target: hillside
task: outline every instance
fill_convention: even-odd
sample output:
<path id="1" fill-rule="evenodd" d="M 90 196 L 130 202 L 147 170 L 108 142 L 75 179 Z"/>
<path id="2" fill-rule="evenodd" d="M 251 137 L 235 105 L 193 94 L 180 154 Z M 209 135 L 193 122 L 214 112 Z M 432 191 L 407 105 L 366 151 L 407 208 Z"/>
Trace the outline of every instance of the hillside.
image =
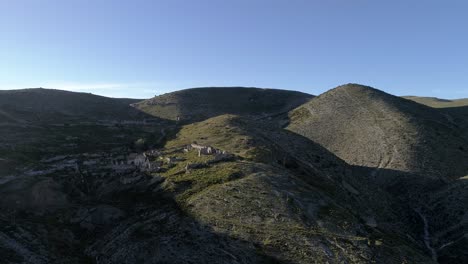
<path id="1" fill-rule="evenodd" d="M 124 262 L 129 263 L 179 262 L 186 263 L 303 263 L 344 262 L 351 263 L 374 262 L 385 259 L 387 263 L 432 263 L 422 242 L 408 239 L 408 235 L 418 237 L 420 231 L 402 217 L 406 213 L 384 192 L 376 191 L 377 200 L 362 183 L 366 181 L 353 172 L 351 167 L 320 146 L 298 135 L 271 127 L 268 122 L 232 115 L 222 115 L 204 121 L 184 126 L 176 133 L 171 135 L 162 148 L 148 149 L 146 153 L 152 163 L 161 167 L 156 171 L 133 170 L 126 165 L 110 165 L 120 154 L 100 152 L 85 156 L 70 156 L 47 159 L 43 166 L 63 169 L 36 177 L 9 179 L 0 186 L 0 192 L 4 198 L 0 204 L 5 215 L 0 219 L 13 219 L 11 215 L 20 212 L 18 225 L 4 220 L 0 243 L 6 244 L 4 251 L 9 260 L 28 257 L 38 263 L 46 263 L 54 259 L 63 259 L 71 263 L 87 258 L 104 263 Z M 194 142 L 201 146 L 211 146 L 224 154 L 198 155 L 196 150 L 186 148 Z M 46 240 L 38 235 L 46 231 L 52 239 Z M 77 166 L 66 167 L 77 159 L 81 160 Z"/>
<path id="2" fill-rule="evenodd" d="M 58 122 L 83 120 L 133 120 L 138 119 L 142 120 L 145 116 L 141 112 L 134 109 L 129 105 L 139 101 L 134 99 L 117 99 L 104 97 L 86 93 L 79 93 L 60 90 L 37 88 L 32 89 L 10 90 L 0 91 L 0 122 L 16 123 L 43 122 Z"/>
<path id="3" fill-rule="evenodd" d="M 0 91 L 0 176 L 7 175 L 30 165 L 38 163 L 45 154 L 56 155 L 83 153 L 90 151 L 109 150 L 115 148 L 132 148 L 136 140 L 142 138 L 149 144 L 156 144 L 161 136 L 162 129 L 168 130 L 172 127 L 171 123 L 148 115 L 129 105 L 139 101 L 134 99 L 116 99 L 91 94 L 39 88 L 35 89 L 9 90 Z"/>
<path id="4" fill-rule="evenodd" d="M 466 246 L 468 243 L 468 212 L 467 208 L 468 202 L 468 175 L 446 185 L 434 192 L 428 193 L 422 198 L 428 202 L 424 212 L 430 220 L 428 223 L 429 229 L 433 234 L 433 246 L 437 249 L 439 257 L 441 263 L 466 263 L 468 260 L 468 254 L 466 251 Z"/>
<path id="5" fill-rule="evenodd" d="M 212 117 L 224 114 L 253 115 L 271 115 L 283 113 L 288 111 L 312 98 L 311 95 L 299 92 L 273 89 L 234 87 L 223 88 L 219 87 L 211 87 L 209 88 L 195 88 L 183 90 L 165 94 L 134 104 L 135 107 L 151 115 L 170 120 L 176 120 L 178 116 L 184 123 L 199 121 Z"/>
<path id="6" fill-rule="evenodd" d="M 466 254 L 467 220 L 467 145 L 464 118 L 360 85 L 343 85 L 316 97 L 297 92 L 251 88 L 199 88 L 175 92 L 141 102 L 125 99 L 114 99 L 79 93 L 40 89 L 0 92 L 10 97 L 0 97 L 5 115 L 15 118 L 0 122 L 0 254 L 4 263 L 237 263 L 466 263 L 468 258 Z M 40 118 L 27 117 L 35 111 Z"/>
<path id="7" fill-rule="evenodd" d="M 468 106 L 468 98 L 462 99 L 455 99 L 451 100 L 447 99 L 442 99 L 434 97 L 430 97 L 408 96 L 403 96 L 403 98 L 411 100 L 416 102 L 422 104 L 435 108 L 442 108 L 459 107 Z"/>
<path id="8" fill-rule="evenodd" d="M 187 174 L 177 175 L 178 166 L 165 173 L 167 184 L 174 190 L 183 191 L 179 195 L 182 206 L 203 223 L 215 226 L 215 230 L 233 237 L 258 243 L 257 247 L 270 256 L 274 256 L 279 262 L 308 263 L 342 259 L 353 263 L 382 258 L 390 258 L 395 252 L 401 251 L 394 261 L 406 259 L 416 261 L 424 259 L 421 255 L 424 249 L 420 244 L 407 241 L 402 243 L 407 235 L 413 232 L 404 221 L 404 212 L 385 192 L 369 191 L 365 176 L 353 173 L 353 168 L 320 146 L 298 135 L 279 129 L 274 129 L 269 122 L 262 122 L 230 115 L 223 115 L 183 127 L 175 137 L 166 144 L 167 149 L 177 149 L 196 140 L 197 144 L 214 146 L 239 156 L 239 160 L 225 164 L 218 164 L 214 170 L 201 168 Z M 322 245 L 320 249 L 315 247 L 305 249 L 301 244 L 305 241 L 312 245 Z M 193 162 L 191 157 L 178 152 L 176 157 L 181 157 Z M 225 178 L 218 178 L 226 172 L 232 176 Z M 393 226 L 386 226 L 384 222 L 392 222 Z M 186 189 L 177 186 L 191 186 Z M 379 204 L 372 203 L 378 198 Z"/>
<path id="9" fill-rule="evenodd" d="M 442 99 L 431 97 L 404 96 L 404 98 L 435 108 L 449 116 L 452 121 L 458 125 L 462 127 L 465 132 L 467 139 L 468 137 L 468 99 L 453 99 L 455 100 Z"/>
<path id="10" fill-rule="evenodd" d="M 340 86 L 314 98 L 305 104 L 290 112 L 290 122 L 288 129 L 302 135 L 320 144 L 350 164 L 379 169 L 388 169 L 421 175 L 425 177 L 447 180 L 454 179 L 464 176 L 468 168 L 467 138 L 465 132 L 443 112 L 405 99 L 388 94 L 370 87 L 353 84 Z"/>

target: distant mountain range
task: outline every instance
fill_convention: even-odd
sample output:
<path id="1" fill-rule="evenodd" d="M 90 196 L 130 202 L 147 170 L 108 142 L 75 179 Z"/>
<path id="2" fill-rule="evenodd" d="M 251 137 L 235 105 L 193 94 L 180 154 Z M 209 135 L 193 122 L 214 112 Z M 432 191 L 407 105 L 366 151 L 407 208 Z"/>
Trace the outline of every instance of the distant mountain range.
<path id="1" fill-rule="evenodd" d="M 468 263 L 468 101 L 417 97 L 397 97 L 371 87 L 348 83 L 317 96 L 287 90 L 234 87 L 216 87 L 187 89 L 142 100 L 107 98 L 90 94 L 44 89 L 0 91 L 0 254 L 4 263 Z"/>

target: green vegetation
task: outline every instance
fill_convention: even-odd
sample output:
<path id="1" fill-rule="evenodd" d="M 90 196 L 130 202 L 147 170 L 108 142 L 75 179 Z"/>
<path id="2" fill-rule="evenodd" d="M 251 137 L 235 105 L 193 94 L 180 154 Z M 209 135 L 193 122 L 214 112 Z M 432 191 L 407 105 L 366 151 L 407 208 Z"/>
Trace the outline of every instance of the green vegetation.
<path id="1" fill-rule="evenodd" d="M 209 145 L 226 151 L 247 159 L 258 160 L 261 156 L 265 156 L 268 151 L 267 142 L 263 141 L 259 138 L 253 138 L 251 132 L 248 131 L 249 124 L 242 120 L 238 116 L 230 115 L 222 115 L 207 120 L 203 122 L 196 123 L 184 126 L 178 133 L 175 139 L 168 142 L 167 141 L 166 148 L 168 148 L 190 144 L 196 142 L 202 145 Z"/>
<path id="2" fill-rule="evenodd" d="M 241 158 L 248 159 L 255 159 L 254 152 L 257 149 L 255 145 L 250 145 L 252 138 L 242 127 L 236 124 L 238 117 L 230 115 L 223 115 L 198 123 L 187 125 L 181 128 L 176 137 L 166 143 L 165 148 L 170 152 L 177 149 L 180 150 L 167 156 L 174 156 L 184 161 L 178 162 L 162 175 L 174 185 L 170 187 L 174 190 L 178 190 L 180 186 L 184 186 L 180 193 L 179 197 L 183 202 L 190 196 L 203 190 L 213 185 L 228 182 L 242 176 L 251 166 L 248 162 L 235 161 L 231 162 L 224 162 L 210 165 L 204 168 L 190 169 L 188 173 L 185 173 L 185 166 L 190 163 L 195 164 L 202 164 L 214 158 L 212 155 L 204 155 L 198 156 L 198 152 L 194 150 L 187 152 L 179 151 L 185 146 L 195 142 L 202 145 L 208 145 L 237 155 Z"/>
<path id="3" fill-rule="evenodd" d="M 245 164 L 234 162 L 227 162 L 229 163 L 216 164 L 206 168 L 191 169 L 188 173 L 176 173 L 184 170 L 178 166 L 177 166 L 162 174 L 172 185 L 170 185 L 169 190 L 176 193 L 178 201 L 184 204 L 189 197 L 206 189 L 211 186 L 228 182 L 242 176 Z M 176 175 L 172 174 L 174 171 Z"/>
<path id="4" fill-rule="evenodd" d="M 307 120 L 308 118 L 312 118 L 312 116 L 305 106 L 301 106 L 290 113 L 289 117 L 291 121 L 291 122 L 295 122 L 300 123 Z"/>

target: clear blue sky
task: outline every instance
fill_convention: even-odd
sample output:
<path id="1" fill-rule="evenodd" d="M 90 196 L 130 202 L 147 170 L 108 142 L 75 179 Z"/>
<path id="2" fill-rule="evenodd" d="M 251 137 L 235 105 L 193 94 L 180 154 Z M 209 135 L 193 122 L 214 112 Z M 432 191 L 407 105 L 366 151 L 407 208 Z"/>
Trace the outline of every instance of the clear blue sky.
<path id="1" fill-rule="evenodd" d="M 343 83 L 353 82 L 370 85 L 397 95 L 423 95 L 450 98 L 468 97 L 468 1 L 398 0 L 387 1 L 363 0 L 182 0 L 151 1 L 127 0 L 0 0 L 0 89 L 12 89 L 24 87 L 45 87 L 90 92 L 109 96 L 143 98 L 183 88 L 203 86 L 250 86 L 280 88 L 318 94 Z"/>

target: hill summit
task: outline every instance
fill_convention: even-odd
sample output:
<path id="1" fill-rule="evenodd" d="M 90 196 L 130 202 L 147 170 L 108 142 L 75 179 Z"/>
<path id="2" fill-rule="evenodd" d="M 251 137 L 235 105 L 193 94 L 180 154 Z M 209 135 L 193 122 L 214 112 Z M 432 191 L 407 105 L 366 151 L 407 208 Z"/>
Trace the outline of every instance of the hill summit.
<path id="1" fill-rule="evenodd" d="M 468 153 L 465 148 L 467 141 L 457 124 L 452 122 L 449 116 L 437 110 L 400 97 L 394 96 L 368 86 L 353 84 L 346 84 L 335 88 L 314 98 L 289 113 L 290 121 L 288 129 L 304 136 L 322 145 L 350 164 L 375 168 L 383 168 L 420 174 L 429 177 L 452 179 L 464 176 L 468 168 Z"/>

